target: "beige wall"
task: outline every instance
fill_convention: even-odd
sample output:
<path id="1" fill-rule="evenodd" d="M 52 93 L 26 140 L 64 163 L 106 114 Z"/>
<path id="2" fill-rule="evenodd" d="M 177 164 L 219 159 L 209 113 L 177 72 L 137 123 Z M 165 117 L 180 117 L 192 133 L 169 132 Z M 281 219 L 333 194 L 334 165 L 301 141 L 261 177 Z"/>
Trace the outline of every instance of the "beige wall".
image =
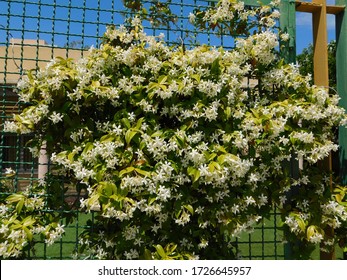
<path id="1" fill-rule="evenodd" d="M 5 46 L 0 46 L 0 84 L 16 84 L 20 77 L 20 68 L 26 70 L 35 69 L 39 67 L 44 67 L 46 63 L 50 61 L 54 57 L 61 56 L 59 57 L 81 58 L 83 51 L 79 50 L 67 50 L 63 48 L 54 47 L 47 45 L 45 41 L 41 40 L 38 41 L 34 40 L 30 40 L 12 39 L 9 45 Z"/>

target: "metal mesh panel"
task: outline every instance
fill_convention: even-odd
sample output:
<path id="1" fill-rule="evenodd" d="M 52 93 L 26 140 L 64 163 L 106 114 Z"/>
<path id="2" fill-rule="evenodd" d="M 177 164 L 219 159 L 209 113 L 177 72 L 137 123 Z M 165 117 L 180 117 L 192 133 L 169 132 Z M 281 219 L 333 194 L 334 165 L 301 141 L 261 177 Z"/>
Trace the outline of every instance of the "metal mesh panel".
<path id="1" fill-rule="evenodd" d="M 7 189 L 1 188 L 2 194 L 14 192 L 38 180 L 38 161 L 32 158 L 30 151 L 26 148 L 25 143 L 30 139 L 30 135 L 21 136 L 4 133 L 2 127 L 5 120 L 11 118 L 12 114 L 20 112 L 21 108 L 14 90 L 15 85 L 26 70 L 40 67 L 56 56 L 69 57 L 76 59 L 83 56 L 84 52 L 91 46 L 98 47 L 108 24 L 118 25 L 131 15 L 123 6 L 121 1 L 113 0 L 33 0 L 29 1 L 4 0 L 0 2 L 0 81 L 1 107 L 0 124 L 1 128 L 0 143 L 0 180 L 7 180 Z M 67 224 L 66 233 L 60 241 L 51 246 L 39 242 L 35 245 L 34 249 L 27 253 L 28 258 L 43 259 L 73 259 L 73 253 L 79 246 L 78 237 L 85 227 L 93 227 L 92 223 L 87 225 L 87 219 L 93 221 L 93 214 L 80 213 L 74 205 L 84 193 L 79 193 L 73 188 L 64 194 L 63 189 L 66 182 L 62 181 L 56 183 L 61 191 L 61 200 L 70 206 L 68 214 L 65 209 L 64 215 L 71 214 L 73 221 L 62 220 Z M 209 1 L 192 1 L 173 0 L 171 6 L 172 12 L 177 15 L 177 21 L 168 28 L 152 28 L 148 22 L 143 22 L 147 33 L 156 35 L 164 33 L 166 39 L 169 44 L 179 44 L 183 41 L 188 47 L 204 43 L 227 48 L 233 47 L 233 38 L 226 36 L 218 36 L 209 32 L 201 32 L 191 27 L 188 23 L 188 15 L 198 6 L 207 6 Z M 239 250 L 239 257 L 243 259 L 284 259 L 284 252 L 282 238 L 282 233 L 279 228 L 280 222 L 278 214 L 274 213 L 271 218 L 255 229 L 254 233 L 242 236 L 234 241 Z M 6 176 L 6 172 L 9 168 L 13 169 L 17 175 L 9 180 Z M 144 1 L 147 6 L 149 1 Z"/>

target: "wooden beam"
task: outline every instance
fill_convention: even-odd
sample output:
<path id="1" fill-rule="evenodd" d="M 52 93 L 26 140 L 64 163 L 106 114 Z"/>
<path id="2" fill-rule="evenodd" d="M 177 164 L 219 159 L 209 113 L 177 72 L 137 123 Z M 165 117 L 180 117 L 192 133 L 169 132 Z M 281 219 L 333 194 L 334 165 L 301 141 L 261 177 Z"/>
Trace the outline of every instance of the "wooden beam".
<path id="1" fill-rule="evenodd" d="M 327 5 L 326 10 L 327 8 L 327 12 L 328 14 L 332 14 L 336 15 L 345 11 L 345 6 L 333 6 Z"/>
<path id="2" fill-rule="evenodd" d="M 314 13 L 319 12 L 323 5 L 315 2 L 312 2 L 296 1 L 296 11 L 301 12 Z M 344 11 L 345 10 L 345 6 L 343 5 L 338 6 L 326 5 L 326 13 L 329 14 L 338 14 Z"/>
<path id="3" fill-rule="evenodd" d="M 322 7 L 322 5 L 320 4 L 308 2 L 298 1 L 296 1 L 296 11 L 303 12 L 312 13 L 319 12 Z"/>

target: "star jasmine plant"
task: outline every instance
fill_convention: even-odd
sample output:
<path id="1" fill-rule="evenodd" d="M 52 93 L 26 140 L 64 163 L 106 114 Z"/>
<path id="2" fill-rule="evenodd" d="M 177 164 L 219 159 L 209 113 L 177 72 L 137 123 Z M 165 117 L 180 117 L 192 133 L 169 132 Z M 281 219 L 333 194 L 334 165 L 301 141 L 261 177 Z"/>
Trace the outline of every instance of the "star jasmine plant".
<path id="1" fill-rule="evenodd" d="M 134 17 L 130 26 L 108 27 L 101 46 L 90 50 L 84 58 L 79 60 L 56 58 L 43 69 L 30 71 L 19 83 L 18 94 L 21 101 L 30 102 L 23 111 L 4 124 L 4 131 L 21 134 L 32 133 L 31 148 L 38 151 L 44 142 L 54 169 L 50 178 L 61 176 L 71 186 L 86 189 L 86 195 L 79 203 L 80 211 L 94 212 L 93 227 L 80 234 L 80 256 L 105 259 L 235 259 L 238 253 L 233 242 L 234 238 L 249 232 L 276 207 L 281 212 L 288 241 L 299 240 L 308 244 L 323 244 L 322 249 L 329 250 L 346 235 L 347 216 L 345 188 L 331 181 L 329 172 L 323 172 L 316 164 L 338 149 L 334 136 L 334 127 L 347 124 L 345 110 L 338 106 L 338 96 L 329 94 L 326 89 L 310 85 L 309 77 L 300 76 L 297 65 L 285 64 L 279 57 L 279 41 L 288 39 L 288 35 L 277 30 L 276 23 L 279 16 L 276 2 L 257 8 L 248 8 L 240 1 L 221 0 L 214 9 L 196 10 L 189 18 L 197 26 L 240 35 L 232 51 L 203 45 L 189 49 L 168 46 L 162 37 L 147 36 L 138 17 Z M 37 195 L 34 188 L 29 195 L 15 194 L 1 200 L 0 239 L 0 253 L 2 257 L 17 257 L 36 234 L 42 234 L 48 245 L 61 236 L 63 229 L 52 216 L 46 220 L 42 210 L 44 193 L 40 193 L 33 202 L 27 202 Z M 288 170 L 289 161 L 297 159 L 304 161 L 298 178 L 292 178 Z M 335 236 L 324 236 L 327 228 L 335 229 Z M 18 228 L 11 226 L 16 218 L 24 227 Z M 50 194 L 48 180 L 45 187 Z M 25 207 L 19 205 L 23 199 Z"/>

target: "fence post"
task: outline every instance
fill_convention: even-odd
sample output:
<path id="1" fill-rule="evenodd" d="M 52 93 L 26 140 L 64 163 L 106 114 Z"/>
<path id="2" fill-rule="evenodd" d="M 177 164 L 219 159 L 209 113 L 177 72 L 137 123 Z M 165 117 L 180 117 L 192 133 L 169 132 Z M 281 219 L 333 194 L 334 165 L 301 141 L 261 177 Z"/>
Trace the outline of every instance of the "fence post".
<path id="1" fill-rule="evenodd" d="M 347 20 L 345 16 L 345 11 L 344 11 L 336 15 L 336 69 L 337 91 L 340 97 L 340 105 L 347 110 L 347 80 L 345 76 L 347 72 Z M 347 184 L 347 128 L 343 127 L 339 127 L 339 132 L 338 138 L 339 144 L 339 175 L 341 179 L 341 183 L 345 185 Z M 346 6 L 346 0 L 336 0 L 336 4 L 339 5 Z M 347 252 L 345 252 L 343 256 L 344 259 L 347 259 Z"/>
<path id="2" fill-rule="evenodd" d="M 280 26 L 281 30 L 289 34 L 289 41 L 281 50 L 281 55 L 287 63 L 295 63 L 296 59 L 296 17 L 295 4 L 295 0 L 282 0 L 280 4 L 280 14 L 281 12 L 280 21 Z"/>
<path id="3" fill-rule="evenodd" d="M 345 12 L 340 12 L 336 17 L 336 58 L 337 88 L 340 98 L 340 104 L 338 104 L 347 110 L 347 80 L 345 76 L 347 72 L 347 20 L 345 17 Z M 347 129 L 344 127 L 339 127 L 339 141 L 340 151 L 339 155 L 340 161 L 340 176 L 343 184 L 347 184 Z M 337 4 L 346 5 L 347 0 L 336 0 Z"/>

